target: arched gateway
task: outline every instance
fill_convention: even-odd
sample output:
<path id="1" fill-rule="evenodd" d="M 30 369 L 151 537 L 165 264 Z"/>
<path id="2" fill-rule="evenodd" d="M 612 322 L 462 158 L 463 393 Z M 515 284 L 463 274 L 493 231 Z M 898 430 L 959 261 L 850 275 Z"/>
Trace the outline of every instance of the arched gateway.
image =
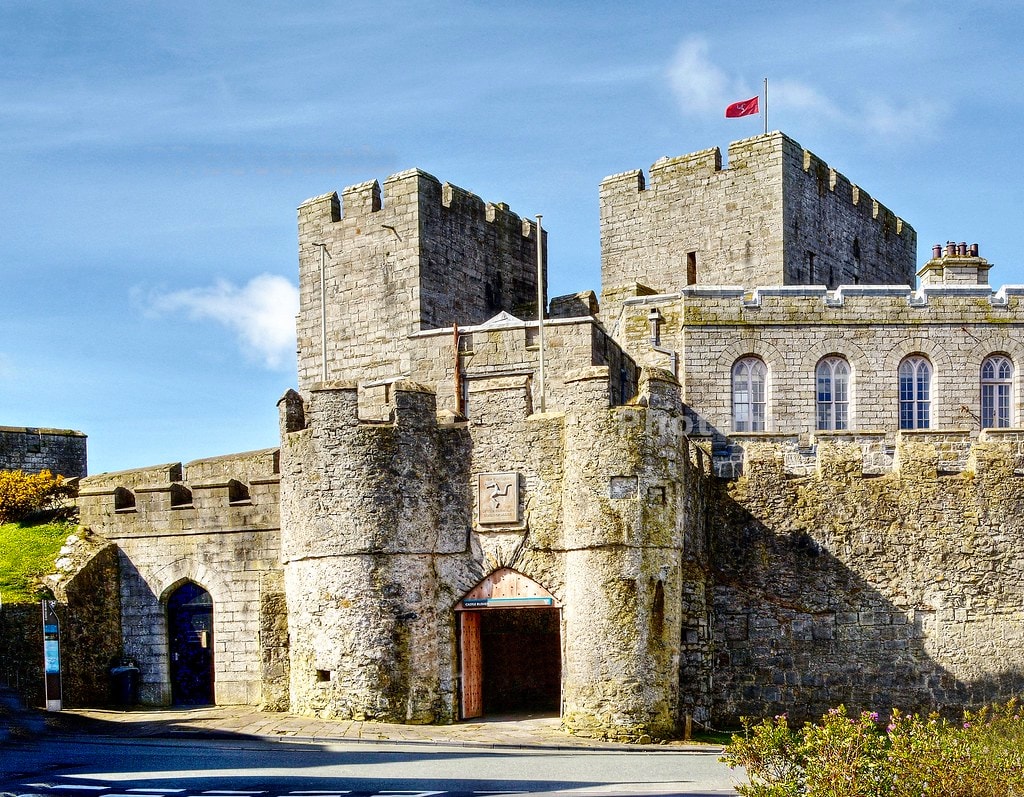
<path id="1" fill-rule="evenodd" d="M 175 590 L 169 597 L 167 603 L 167 619 L 172 700 L 175 705 L 205 705 L 214 703 L 213 603 L 209 592 L 193 582 L 187 581 Z"/>
<path id="2" fill-rule="evenodd" d="M 560 608 L 554 596 L 533 580 L 509 568 L 502 568 L 490 574 L 465 595 L 454 607 L 459 619 L 460 684 L 460 714 L 463 719 L 498 713 L 535 712 L 561 713 L 561 653 Z"/>

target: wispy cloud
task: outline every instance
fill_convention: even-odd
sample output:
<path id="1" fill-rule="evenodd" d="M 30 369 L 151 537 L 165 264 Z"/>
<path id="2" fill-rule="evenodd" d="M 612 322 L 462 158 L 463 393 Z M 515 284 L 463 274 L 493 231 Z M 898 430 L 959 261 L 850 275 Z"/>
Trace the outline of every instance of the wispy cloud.
<path id="1" fill-rule="evenodd" d="M 801 118 L 849 131 L 882 135 L 895 139 L 915 139 L 933 132 L 945 114 L 938 104 L 917 100 L 901 103 L 900 99 L 887 96 L 861 94 L 853 99 L 834 98 L 810 84 L 799 80 L 781 78 L 773 80 L 770 85 L 772 109 L 783 112 L 791 119 Z M 678 100 L 682 114 L 697 117 L 721 116 L 728 104 L 759 93 L 760 87 L 727 72 L 714 61 L 710 41 L 694 35 L 683 41 L 678 48 L 667 70 L 667 79 Z"/>
<path id="2" fill-rule="evenodd" d="M 683 112 L 692 115 L 702 115 L 716 111 L 723 112 L 726 104 L 745 97 L 750 90 L 728 75 L 710 59 L 710 44 L 701 37 L 690 37 L 681 43 L 668 70 L 668 77 L 672 88 L 680 102 Z"/>
<path id="3" fill-rule="evenodd" d="M 213 286 L 180 290 L 151 300 L 151 310 L 162 313 L 186 312 L 191 319 L 208 319 L 216 321 L 234 332 L 247 355 L 261 361 L 268 368 L 275 369 L 283 366 L 295 353 L 295 333 L 294 318 L 298 308 L 299 294 L 296 286 L 281 276 L 264 274 L 255 277 L 246 284 L 239 287 L 225 280 L 218 280 Z"/>

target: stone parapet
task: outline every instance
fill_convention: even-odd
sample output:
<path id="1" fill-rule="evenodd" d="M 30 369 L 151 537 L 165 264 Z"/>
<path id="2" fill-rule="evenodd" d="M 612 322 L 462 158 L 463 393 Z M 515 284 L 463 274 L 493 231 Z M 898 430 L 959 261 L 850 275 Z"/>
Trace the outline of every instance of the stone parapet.
<path id="1" fill-rule="evenodd" d="M 37 473 L 44 470 L 69 478 L 84 477 L 87 473 L 87 436 L 79 431 L 45 428 L 0 426 L 0 470 L 18 470 L 28 473 Z"/>
<path id="2" fill-rule="evenodd" d="M 279 486 L 278 449 L 263 450 L 194 461 L 187 464 L 173 463 L 147 468 L 100 474 L 80 480 L 77 502 L 81 522 L 111 538 L 129 535 L 227 531 L 243 529 L 277 529 L 279 525 Z"/>

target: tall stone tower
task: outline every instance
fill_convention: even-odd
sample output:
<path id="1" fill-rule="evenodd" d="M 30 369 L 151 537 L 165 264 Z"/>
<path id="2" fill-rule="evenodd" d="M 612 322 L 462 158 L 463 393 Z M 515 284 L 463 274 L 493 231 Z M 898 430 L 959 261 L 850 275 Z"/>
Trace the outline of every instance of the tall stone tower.
<path id="1" fill-rule="evenodd" d="M 361 381 L 393 377 L 411 370 L 403 345 L 408 335 L 419 330 L 481 323 L 499 312 L 536 306 L 536 225 L 510 212 L 505 204 L 487 204 L 472 194 L 416 169 L 387 177 L 382 190 L 377 180 L 349 187 L 339 196 L 334 193 L 312 198 L 298 207 L 301 308 L 297 319 L 299 387 L 304 391 L 316 382 L 348 378 L 357 371 Z"/>
<path id="2" fill-rule="evenodd" d="M 779 132 L 734 142 L 729 146 L 727 168 L 723 168 L 720 149 L 714 148 L 654 163 L 646 180 L 639 169 L 607 177 L 601 185 L 602 307 L 605 317 L 614 318 L 618 300 L 641 293 L 670 293 L 692 284 L 752 287 L 772 285 L 914 284 L 916 265 L 916 234 L 910 226 L 796 142 Z"/>

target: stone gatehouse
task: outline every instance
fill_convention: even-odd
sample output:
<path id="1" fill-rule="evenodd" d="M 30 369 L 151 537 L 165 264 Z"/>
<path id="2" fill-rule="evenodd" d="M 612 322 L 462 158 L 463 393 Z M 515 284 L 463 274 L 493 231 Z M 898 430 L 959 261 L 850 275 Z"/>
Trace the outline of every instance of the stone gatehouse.
<path id="1" fill-rule="evenodd" d="M 81 521 L 117 547 L 123 652 L 139 663 L 144 702 L 240 702 L 327 716 L 442 723 L 509 710 L 551 711 L 573 732 L 622 738 L 674 734 L 687 716 L 721 725 L 744 714 L 814 715 L 842 701 L 852 708 L 945 709 L 1011 696 L 1024 681 L 1024 453 L 1020 287 L 992 290 L 979 248 L 950 242 L 918 270 L 915 232 L 908 224 L 784 134 L 774 133 L 733 143 L 726 158 L 715 148 L 610 177 L 601 184 L 602 290 L 546 299 L 544 323 L 537 321 L 538 227 L 508 210 L 416 169 L 311 199 L 299 207 L 298 385 L 280 401 L 280 449 L 84 478 Z"/>

